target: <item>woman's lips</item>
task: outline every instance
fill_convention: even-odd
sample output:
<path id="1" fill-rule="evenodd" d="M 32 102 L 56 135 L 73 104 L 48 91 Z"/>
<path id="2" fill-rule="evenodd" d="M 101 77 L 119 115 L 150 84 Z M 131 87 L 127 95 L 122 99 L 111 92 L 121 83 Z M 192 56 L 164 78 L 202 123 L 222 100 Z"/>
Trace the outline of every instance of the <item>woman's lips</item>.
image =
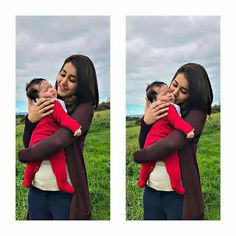
<path id="1" fill-rule="evenodd" d="M 66 92 L 67 90 L 65 87 L 59 86 L 60 91 L 62 92 Z"/>

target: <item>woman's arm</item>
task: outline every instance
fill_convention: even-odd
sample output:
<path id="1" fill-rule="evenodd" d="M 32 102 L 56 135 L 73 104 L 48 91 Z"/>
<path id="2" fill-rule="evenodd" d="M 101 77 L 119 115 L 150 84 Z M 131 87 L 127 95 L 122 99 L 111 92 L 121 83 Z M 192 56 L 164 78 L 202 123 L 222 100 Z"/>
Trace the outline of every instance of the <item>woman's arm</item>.
<path id="1" fill-rule="evenodd" d="M 146 137 L 152 126 L 153 125 L 148 125 L 145 123 L 143 117 L 141 120 L 141 124 L 139 138 L 139 145 L 141 150 L 143 148 L 145 143 Z"/>
<path id="2" fill-rule="evenodd" d="M 163 160 L 165 157 L 176 151 L 180 149 L 188 143 L 188 139 L 186 137 L 182 132 L 175 130 L 169 136 L 162 140 L 155 143 L 144 149 L 135 152 L 134 155 L 134 161 L 138 163 L 143 163 L 153 161 Z M 206 118 L 206 114 L 201 111 L 193 109 L 188 114 L 185 119 L 195 130 L 195 138 L 199 138 L 201 134 L 204 127 Z"/>
<path id="3" fill-rule="evenodd" d="M 23 139 L 24 146 L 26 149 L 29 145 L 30 140 L 31 136 L 32 133 L 37 124 L 37 122 L 35 123 L 31 123 L 29 119 L 28 118 L 28 114 L 25 118 L 25 126 L 24 128 Z"/>
<path id="4" fill-rule="evenodd" d="M 44 160 L 61 150 L 70 145 L 74 140 L 75 139 L 72 132 L 67 129 L 62 127 L 56 132 L 52 135 L 46 138 L 35 144 L 31 147 L 26 149 L 19 152 L 19 158 L 21 162 L 30 162 L 40 160 Z M 82 133 L 86 133 L 88 130 L 92 121 L 93 113 L 93 109 L 91 105 L 89 104 L 80 104 L 72 114 L 72 118 L 76 120 L 82 127 Z"/>

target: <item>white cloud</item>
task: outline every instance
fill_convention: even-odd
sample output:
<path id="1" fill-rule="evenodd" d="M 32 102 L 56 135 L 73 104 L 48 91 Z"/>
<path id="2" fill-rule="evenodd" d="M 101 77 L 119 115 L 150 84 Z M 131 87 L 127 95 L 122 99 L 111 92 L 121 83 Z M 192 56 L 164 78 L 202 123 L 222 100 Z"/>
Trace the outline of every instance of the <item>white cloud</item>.
<path id="1" fill-rule="evenodd" d="M 20 16 L 16 18 L 16 98 L 18 102 L 25 101 L 25 83 L 35 77 L 44 77 L 54 84 L 57 74 L 65 59 L 72 54 L 84 54 L 90 57 L 95 66 L 97 74 L 99 88 L 99 92 L 102 97 L 109 97 L 110 93 L 109 89 L 110 85 L 110 38 L 109 17 L 103 16 L 41 16 Z"/>
<path id="2" fill-rule="evenodd" d="M 189 62 L 194 62 L 202 64 L 206 69 L 209 74 L 213 89 L 215 102 L 220 101 L 220 78 L 220 73 L 219 69 L 220 65 L 220 17 L 200 17 L 160 16 L 139 16 L 141 17 L 131 16 L 127 18 L 127 41 L 126 45 L 127 57 L 127 84 L 127 104 L 140 104 L 144 103 L 145 89 L 148 83 L 155 80 L 160 80 L 169 83 L 173 77 L 177 69 L 182 65 Z"/>

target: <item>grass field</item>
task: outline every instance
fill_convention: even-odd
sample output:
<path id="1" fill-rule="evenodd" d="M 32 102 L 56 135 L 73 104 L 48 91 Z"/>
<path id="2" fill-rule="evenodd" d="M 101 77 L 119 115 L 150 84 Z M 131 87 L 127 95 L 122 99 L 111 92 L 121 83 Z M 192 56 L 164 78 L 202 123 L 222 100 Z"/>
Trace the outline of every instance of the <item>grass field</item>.
<path id="1" fill-rule="evenodd" d="M 201 179 L 203 195 L 204 195 L 205 207 L 205 220 L 220 220 L 220 113 L 214 113 L 207 121 L 203 133 L 199 142 L 198 151 L 197 156 Z M 126 216 L 127 220 L 139 220 L 143 219 L 143 189 L 139 189 L 137 186 L 137 181 L 139 170 L 140 165 L 134 163 L 133 158 L 133 152 L 138 149 L 138 138 L 140 127 L 135 124 L 135 121 L 127 121 L 126 126 Z"/>
<path id="2" fill-rule="evenodd" d="M 110 220 L 110 110 L 106 110 L 104 111 L 95 111 L 93 122 L 89 132 L 86 138 L 86 141 L 84 149 L 84 156 L 88 178 L 89 186 L 89 190 L 91 198 L 92 204 L 92 220 Z M 16 120 L 16 220 L 24 220 L 26 215 L 27 207 L 27 194 L 28 190 L 21 185 L 23 176 L 24 169 L 24 165 L 18 161 L 17 154 L 23 147 L 22 137 L 23 133 L 24 124 L 22 123 L 22 119 L 18 118 Z"/>

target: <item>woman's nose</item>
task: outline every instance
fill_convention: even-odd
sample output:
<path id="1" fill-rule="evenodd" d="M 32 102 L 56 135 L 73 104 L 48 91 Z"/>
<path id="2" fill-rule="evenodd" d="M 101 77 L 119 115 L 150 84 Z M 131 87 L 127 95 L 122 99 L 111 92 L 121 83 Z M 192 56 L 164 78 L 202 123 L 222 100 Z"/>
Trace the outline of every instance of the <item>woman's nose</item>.
<path id="1" fill-rule="evenodd" d="M 61 80 L 61 84 L 66 85 L 67 83 L 67 77 L 65 77 Z"/>
<path id="2" fill-rule="evenodd" d="M 174 89 L 172 92 L 175 97 L 179 96 L 178 95 L 178 89 Z"/>

